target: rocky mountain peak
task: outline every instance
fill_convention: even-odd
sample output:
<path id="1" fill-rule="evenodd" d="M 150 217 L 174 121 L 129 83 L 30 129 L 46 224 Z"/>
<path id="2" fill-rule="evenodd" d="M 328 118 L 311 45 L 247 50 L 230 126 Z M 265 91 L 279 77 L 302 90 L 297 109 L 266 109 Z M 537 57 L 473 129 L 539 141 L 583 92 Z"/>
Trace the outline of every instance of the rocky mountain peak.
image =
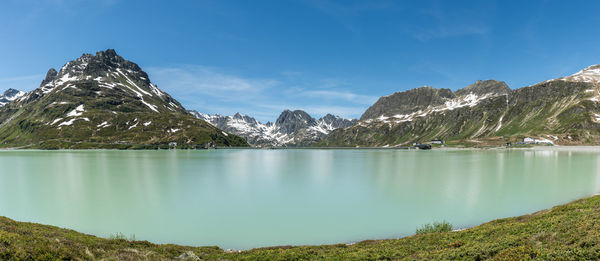
<path id="1" fill-rule="evenodd" d="M 138 65 L 121 57 L 112 48 L 107 50 L 98 52 L 94 55 L 85 53 L 80 57 L 67 63 L 57 72 L 53 68 L 48 71 L 46 79 L 42 82 L 42 86 L 54 80 L 54 79 L 66 76 L 71 78 L 84 75 L 94 77 L 94 78 L 104 76 L 118 70 L 122 70 L 134 75 L 137 77 L 144 77 L 146 82 L 148 82 L 146 73 L 142 71 Z"/>
<path id="2" fill-rule="evenodd" d="M 0 94 L 0 107 L 1 107 L 8 103 L 17 99 L 25 94 L 24 92 L 14 89 L 11 88 Z"/>
<path id="3" fill-rule="evenodd" d="M 187 114 L 185 109 L 174 99 L 150 82 L 148 75 L 136 64 L 121 57 L 112 48 L 105 51 L 97 52 L 96 55 L 84 54 L 80 57 L 65 64 L 58 72 L 54 69 L 49 70 L 40 87 L 25 97 L 26 102 L 33 102 L 46 95 L 56 95 L 60 96 L 64 93 L 72 97 L 90 96 L 95 103 L 99 103 L 101 97 L 106 102 L 116 106 L 124 111 L 144 111 L 148 110 L 154 113 L 165 112 L 177 112 Z M 56 102 L 69 103 L 62 100 Z M 97 104 L 98 108 L 105 105 Z"/>
<path id="4" fill-rule="evenodd" d="M 101 58 L 116 59 L 123 59 L 122 57 L 118 55 L 114 49 L 108 49 L 104 51 L 100 51 L 96 53 L 96 56 Z"/>
<path id="5" fill-rule="evenodd" d="M 331 122 L 335 120 L 340 118 L 339 116 L 335 116 L 331 114 L 327 113 L 329 114 L 327 114 L 321 118 L 323 121 L 327 122 Z"/>
<path id="6" fill-rule="evenodd" d="M 47 73 L 45 79 L 41 82 L 40 86 L 46 85 L 47 84 L 55 80 L 58 74 L 58 73 L 54 68 L 50 68 Z"/>
<path id="7" fill-rule="evenodd" d="M 15 89 L 9 88 L 9 89 L 5 91 L 2 95 L 6 97 L 14 97 L 18 96 L 18 95 L 23 93 L 24 92 Z"/>
<path id="8" fill-rule="evenodd" d="M 355 119 L 347 119 L 343 118 L 331 114 L 327 114 L 320 119 L 318 121 L 331 126 L 335 129 L 338 128 L 343 128 L 348 127 L 353 125 L 358 121 Z"/>
<path id="9" fill-rule="evenodd" d="M 292 111 L 288 110 L 284 110 L 274 124 L 278 125 L 283 133 L 291 133 L 295 132 L 300 129 L 315 125 L 317 121 L 307 113 L 301 110 L 296 110 Z"/>
<path id="10" fill-rule="evenodd" d="M 247 115 L 244 115 L 238 112 L 236 114 L 232 116 L 233 119 L 249 124 L 255 125 L 260 124 L 256 119 Z M 221 117 L 223 116 L 218 115 Z"/>
<path id="11" fill-rule="evenodd" d="M 307 123 L 309 122 L 313 122 L 316 120 L 309 115 L 309 114 L 304 111 L 300 110 L 293 110 L 295 111 L 288 110 L 284 110 L 280 115 L 276 121 L 277 124 L 285 124 L 290 122 L 294 122 L 298 121 Z"/>
<path id="12" fill-rule="evenodd" d="M 346 128 L 351 126 L 355 124 L 359 120 L 355 119 L 347 119 L 336 116 L 331 114 L 327 114 L 318 120 L 319 127 L 320 127 L 326 130 L 327 134 L 335 129 L 342 128 Z"/>
<path id="13" fill-rule="evenodd" d="M 470 93 L 479 96 L 490 95 L 499 95 L 508 94 L 510 91 L 510 89 L 506 83 L 502 81 L 492 80 L 487 80 L 483 81 L 479 80 L 474 83 L 468 86 L 456 91 L 455 94 L 459 96 L 466 95 Z"/>

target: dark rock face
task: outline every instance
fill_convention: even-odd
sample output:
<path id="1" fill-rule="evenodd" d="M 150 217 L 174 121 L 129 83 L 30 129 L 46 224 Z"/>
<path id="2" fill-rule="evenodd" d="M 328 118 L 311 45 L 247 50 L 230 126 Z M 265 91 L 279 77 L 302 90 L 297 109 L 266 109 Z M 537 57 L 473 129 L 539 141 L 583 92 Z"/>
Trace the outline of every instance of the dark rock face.
<path id="1" fill-rule="evenodd" d="M 283 111 L 275 122 L 275 125 L 279 126 L 280 131 L 283 133 L 290 134 L 299 131 L 300 129 L 304 129 L 308 127 L 317 125 L 317 121 L 307 113 L 303 111 L 299 110 L 290 111 L 290 110 Z"/>
<path id="2" fill-rule="evenodd" d="M 46 85 L 47 84 L 55 80 L 58 74 L 58 73 L 54 68 L 50 68 L 47 73 L 45 79 L 41 82 L 40 86 Z"/>
<path id="3" fill-rule="evenodd" d="M 81 59 L 88 64 L 85 69 L 85 73 L 92 76 L 102 76 L 107 71 L 119 69 L 130 72 L 138 79 L 145 83 L 150 83 L 148 76 L 138 65 L 134 63 L 127 60 L 116 54 L 115 50 L 111 49 L 107 49 L 109 50 L 97 52 L 95 56 L 88 54 L 83 54 Z"/>
<path id="4" fill-rule="evenodd" d="M 331 114 L 326 114 L 323 118 L 319 119 L 324 122 L 326 125 L 330 125 L 335 129 L 342 128 L 346 128 L 351 126 L 355 124 L 358 120 L 354 119 L 345 119 Z"/>
<path id="5" fill-rule="evenodd" d="M 363 120 L 376 118 L 382 115 L 388 115 L 405 114 L 414 112 L 425 109 L 429 106 L 434 106 L 444 104 L 447 100 L 457 97 L 450 89 L 438 89 L 431 87 L 422 87 L 402 92 L 398 92 L 391 95 L 382 97 L 361 116 L 360 120 Z"/>

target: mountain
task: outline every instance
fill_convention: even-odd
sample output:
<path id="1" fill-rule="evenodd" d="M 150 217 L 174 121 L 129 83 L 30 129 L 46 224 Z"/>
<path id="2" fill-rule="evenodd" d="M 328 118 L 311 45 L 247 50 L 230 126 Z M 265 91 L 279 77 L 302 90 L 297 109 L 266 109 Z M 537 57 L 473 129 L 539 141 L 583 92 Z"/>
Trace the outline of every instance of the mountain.
<path id="1" fill-rule="evenodd" d="M 24 92 L 17 90 L 13 89 L 9 89 L 4 92 L 5 93 L 0 94 L 0 107 L 4 106 L 6 104 L 19 98 L 25 94 Z"/>
<path id="2" fill-rule="evenodd" d="M 0 108 L 0 147 L 47 148 L 153 148 L 164 147 L 173 142 L 177 143 L 178 147 L 189 148 L 219 146 L 248 146 L 242 138 L 226 133 L 211 125 L 190 115 L 180 103 L 152 83 L 146 73 L 136 64 L 121 57 L 112 48 L 95 54 L 87 54 L 67 63 L 58 71 L 50 69 L 39 88 L 29 92 Z"/>
<path id="3" fill-rule="evenodd" d="M 386 146 L 409 145 L 414 142 L 427 142 L 433 139 L 443 139 L 451 143 L 490 144 L 498 145 L 507 142 L 513 142 L 525 137 L 533 137 L 549 140 L 558 144 L 600 144 L 600 65 L 594 65 L 567 77 L 545 81 L 534 85 L 512 90 L 503 82 L 494 80 L 480 81 L 454 92 L 448 89 L 438 89 L 430 87 L 422 87 L 382 97 L 363 114 L 357 124 L 348 128 L 335 130 L 317 145 L 323 146 Z"/>
<path id="4" fill-rule="evenodd" d="M 307 113 L 301 110 L 290 111 L 285 109 L 274 123 L 268 122 L 264 124 L 249 116 L 243 115 L 238 113 L 232 116 L 210 115 L 200 113 L 196 111 L 189 111 L 196 117 L 206 121 L 221 129 L 245 138 L 251 144 L 255 146 L 264 147 L 274 146 L 278 147 L 285 146 L 308 146 L 322 139 L 333 130 L 339 128 L 345 128 L 353 125 L 358 120 L 352 119 L 346 119 L 329 114 L 317 120 L 312 117 Z"/>

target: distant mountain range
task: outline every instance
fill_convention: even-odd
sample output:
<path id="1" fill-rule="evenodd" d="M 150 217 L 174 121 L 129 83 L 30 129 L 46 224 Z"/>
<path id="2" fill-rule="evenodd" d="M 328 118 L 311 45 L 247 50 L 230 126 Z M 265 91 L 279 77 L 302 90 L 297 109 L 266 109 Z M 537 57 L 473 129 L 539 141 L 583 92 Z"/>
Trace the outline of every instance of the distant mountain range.
<path id="1" fill-rule="evenodd" d="M 600 144 L 600 65 L 593 65 L 571 76 L 546 81 L 530 86 L 512 90 L 503 82 L 494 80 L 480 81 L 454 92 L 448 89 L 438 89 L 431 87 L 424 87 L 396 93 L 382 97 L 362 115 L 359 122 L 352 127 L 335 130 L 317 145 L 324 146 L 388 146 L 409 145 L 414 142 L 427 142 L 433 139 L 443 139 L 457 144 L 466 143 L 502 144 L 517 141 L 524 137 L 534 137 L 562 144 Z"/>
<path id="2" fill-rule="evenodd" d="M 249 146 L 245 140 L 233 134 L 225 132 L 191 115 L 174 99 L 151 82 L 147 74 L 136 64 L 124 59 L 113 50 L 109 49 L 92 55 L 86 54 L 66 64 L 58 71 L 50 69 L 39 88 L 25 94 L 9 90 L 7 95 L 3 96 L 8 102 L 0 110 L 0 147 L 41 148 L 51 149 L 74 148 L 155 148 L 173 146 L 181 148 L 202 148 L 218 146 Z"/>
<path id="3" fill-rule="evenodd" d="M 19 98 L 25 94 L 23 91 L 21 91 L 13 89 L 9 89 L 5 91 L 6 92 L 0 94 L 0 107 L 4 106 L 6 104 Z"/>
<path id="4" fill-rule="evenodd" d="M 238 113 L 232 116 L 211 115 L 200 113 L 196 111 L 189 111 L 196 117 L 206 121 L 221 129 L 245 138 L 251 145 L 262 147 L 309 146 L 323 139 L 334 129 L 350 127 L 356 123 L 357 119 L 346 119 L 329 114 L 319 119 L 315 119 L 305 112 L 301 110 L 284 110 L 274 123 L 268 122 L 264 124 L 249 116 Z"/>

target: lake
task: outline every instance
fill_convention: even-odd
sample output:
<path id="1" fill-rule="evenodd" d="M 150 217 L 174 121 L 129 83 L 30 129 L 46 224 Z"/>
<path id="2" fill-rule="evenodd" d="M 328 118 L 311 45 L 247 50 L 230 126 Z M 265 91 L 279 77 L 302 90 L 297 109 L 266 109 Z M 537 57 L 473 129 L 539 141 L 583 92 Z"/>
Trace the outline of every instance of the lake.
<path id="1" fill-rule="evenodd" d="M 369 239 L 396 238 L 413 234 L 418 226 L 435 221 L 448 221 L 458 228 L 474 226 L 494 219 L 530 213 L 600 192 L 600 152 L 581 152 L 542 150 L 433 150 L 429 151 L 379 150 L 266 150 L 60 151 L 24 151 L 0 150 L 0 214 L 16 220 L 54 225 L 104 237 L 118 233 L 157 243 L 172 243 L 197 246 L 216 245 L 226 249 L 245 249 L 265 246 L 346 243 Z"/>

